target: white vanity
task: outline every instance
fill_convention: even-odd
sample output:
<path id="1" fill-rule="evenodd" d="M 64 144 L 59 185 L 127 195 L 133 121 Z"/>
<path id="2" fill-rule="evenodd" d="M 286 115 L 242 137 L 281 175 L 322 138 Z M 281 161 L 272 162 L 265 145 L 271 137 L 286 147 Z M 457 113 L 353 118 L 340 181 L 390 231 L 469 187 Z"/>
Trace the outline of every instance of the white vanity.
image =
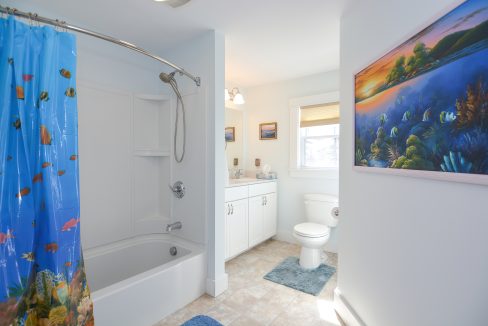
<path id="1" fill-rule="evenodd" d="M 276 180 L 265 180 L 246 178 L 241 179 L 231 179 L 225 191 L 225 204 L 224 208 L 225 218 L 225 259 L 228 260 L 272 237 L 276 234 L 277 226 L 277 187 Z"/>

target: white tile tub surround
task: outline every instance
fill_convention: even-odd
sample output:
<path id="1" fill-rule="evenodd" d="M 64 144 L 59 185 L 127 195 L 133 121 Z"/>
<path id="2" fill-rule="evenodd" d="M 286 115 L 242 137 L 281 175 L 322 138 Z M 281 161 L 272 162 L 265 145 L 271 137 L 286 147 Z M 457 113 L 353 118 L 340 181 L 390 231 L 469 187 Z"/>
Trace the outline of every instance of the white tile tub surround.
<path id="1" fill-rule="evenodd" d="M 95 317 L 97 326 L 150 326 L 199 297 L 205 292 L 206 264 L 206 255 L 203 247 L 167 234 L 156 234 L 136 237 L 108 245 L 84 251 L 87 276 L 92 290 Z M 177 256 L 170 256 L 169 251 L 172 246 L 177 247 L 178 252 Z"/>

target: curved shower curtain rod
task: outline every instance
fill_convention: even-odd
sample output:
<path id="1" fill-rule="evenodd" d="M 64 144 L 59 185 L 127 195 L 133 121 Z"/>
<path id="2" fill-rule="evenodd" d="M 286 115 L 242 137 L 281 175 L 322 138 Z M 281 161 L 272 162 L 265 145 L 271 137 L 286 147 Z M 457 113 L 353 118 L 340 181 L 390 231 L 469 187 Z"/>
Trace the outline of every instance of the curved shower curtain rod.
<path id="1" fill-rule="evenodd" d="M 34 21 L 55 26 L 63 29 L 70 30 L 91 36 L 125 47 L 145 55 L 171 67 L 177 72 L 193 80 L 198 87 L 201 84 L 200 77 L 196 77 L 186 71 L 182 68 L 133 44 L 119 39 L 92 31 L 79 27 L 71 25 L 63 21 L 48 18 L 37 15 L 39 14 L 20 11 L 14 8 L 5 7 L 0 5 L 0 13 L 8 14 Z"/>

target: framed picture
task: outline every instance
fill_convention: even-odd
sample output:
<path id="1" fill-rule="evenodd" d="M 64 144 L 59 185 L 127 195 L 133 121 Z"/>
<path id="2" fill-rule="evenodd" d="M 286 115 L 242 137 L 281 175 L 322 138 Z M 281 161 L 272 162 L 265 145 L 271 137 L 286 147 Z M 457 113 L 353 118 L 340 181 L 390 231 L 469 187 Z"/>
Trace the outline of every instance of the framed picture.
<path id="1" fill-rule="evenodd" d="M 488 184 L 488 11 L 484 0 L 468 0 L 415 35 L 355 75 L 355 167 L 360 170 L 416 176 L 455 181 Z"/>
<path id="2" fill-rule="evenodd" d="M 274 122 L 270 123 L 261 123 L 259 126 L 259 132 L 260 140 L 272 140 L 277 139 L 277 122 Z"/>
<path id="3" fill-rule="evenodd" d="M 225 130 L 225 141 L 228 142 L 235 142 L 235 127 L 226 127 Z"/>

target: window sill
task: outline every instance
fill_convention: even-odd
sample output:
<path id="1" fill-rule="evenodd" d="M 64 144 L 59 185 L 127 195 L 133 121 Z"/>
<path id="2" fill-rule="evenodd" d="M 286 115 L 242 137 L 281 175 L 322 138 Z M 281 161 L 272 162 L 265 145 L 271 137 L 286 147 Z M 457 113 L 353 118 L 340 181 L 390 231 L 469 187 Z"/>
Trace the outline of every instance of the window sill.
<path id="1" fill-rule="evenodd" d="M 339 177 L 339 168 L 326 168 L 322 169 L 290 169 L 289 172 L 291 177 L 298 178 L 313 178 L 334 179 L 338 179 Z"/>

